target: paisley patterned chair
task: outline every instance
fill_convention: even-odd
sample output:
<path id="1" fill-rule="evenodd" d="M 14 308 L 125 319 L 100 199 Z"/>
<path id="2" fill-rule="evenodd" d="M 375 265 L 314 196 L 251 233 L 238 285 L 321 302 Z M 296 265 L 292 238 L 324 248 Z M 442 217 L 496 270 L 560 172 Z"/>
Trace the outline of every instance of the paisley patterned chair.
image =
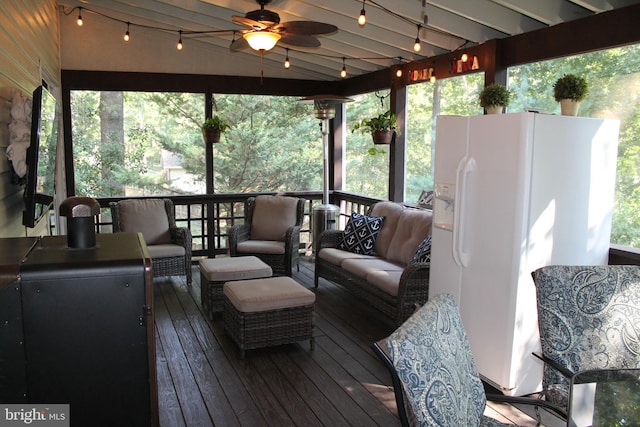
<path id="1" fill-rule="evenodd" d="M 389 370 L 391 374 L 400 419 L 403 426 L 500 426 L 505 424 L 483 415 L 487 400 L 484 387 L 479 377 L 464 328 L 461 321 L 457 305 L 453 297 L 447 294 L 441 294 L 433 297 L 401 326 L 387 338 L 374 344 L 374 350 Z M 536 399 L 504 396 L 491 396 L 489 400 L 537 405 L 541 402 Z"/>
<path id="2" fill-rule="evenodd" d="M 580 371 L 635 369 L 640 368 L 640 266 L 620 265 L 585 266 L 553 266 L 541 267 L 532 273 L 537 293 L 538 319 L 543 354 L 537 356 L 544 361 L 543 386 L 547 399 L 566 409 L 569 402 L 572 379 Z"/>

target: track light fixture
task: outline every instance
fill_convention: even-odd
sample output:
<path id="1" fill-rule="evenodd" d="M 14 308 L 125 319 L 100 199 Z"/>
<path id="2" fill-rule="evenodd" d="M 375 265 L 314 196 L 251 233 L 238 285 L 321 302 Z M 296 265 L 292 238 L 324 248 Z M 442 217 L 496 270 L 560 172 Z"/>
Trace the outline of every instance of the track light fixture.
<path id="1" fill-rule="evenodd" d="M 286 57 L 284 63 L 284 67 L 285 69 L 289 69 L 291 65 L 288 53 L 289 53 L 289 48 L 286 48 Z"/>
<path id="2" fill-rule="evenodd" d="M 127 29 L 123 37 L 124 41 L 127 42 L 130 40 L 130 31 L 129 33 L 130 24 L 131 23 L 127 22 Z"/>
<path id="3" fill-rule="evenodd" d="M 365 0 L 363 0 L 362 4 L 362 8 L 359 16 L 357 21 L 359 26 L 363 27 L 366 23 L 366 17 L 365 4 Z"/>
<path id="4" fill-rule="evenodd" d="M 344 79 L 345 78 L 346 78 L 348 74 L 347 71 L 345 61 L 345 57 L 342 58 L 343 64 L 343 65 L 342 69 L 340 73 L 340 77 Z"/>
<path id="5" fill-rule="evenodd" d="M 179 30 L 179 40 L 176 46 L 177 50 L 181 51 L 183 49 L 182 36 L 182 30 Z"/>
<path id="6" fill-rule="evenodd" d="M 76 21 L 78 26 L 82 26 L 83 25 L 83 21 L 81 13 L 82 11 L 82 7 L 78 7 L 78 16 L 77 21 Z"/>
<path id="7" fill-rule="evenodd" d="M 417 24 L 417 34 L 414 45 L 413 50 L 416 52 L 420 52 L 421 48 L 420 33 L 421 28 L 422 28 L 421 24 Z"/>

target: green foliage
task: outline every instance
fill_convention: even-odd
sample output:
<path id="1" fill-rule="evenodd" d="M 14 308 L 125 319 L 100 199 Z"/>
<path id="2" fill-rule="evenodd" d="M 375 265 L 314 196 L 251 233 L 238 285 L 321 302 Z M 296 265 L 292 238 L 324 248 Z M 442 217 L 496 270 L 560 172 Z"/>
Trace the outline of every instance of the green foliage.
<path id="1" fill-rule="evenodd" d="M 218 115 L 215 115 L 211 118 L 207 118 L 202 125 L 202 130 L 216 130 L 221 132 L 225 132 L 230 128 L 230 124 L 226 121 L 222 120 Z"/>
<path id="2" fill-rule="evenodd" d="M 492 83 L 484 88 L 480 94 L 479 98 L 480 102 L 480 106 L 484 108 L 492 106 L 508 106 L 510 99 L 510 91 L 504 85 L 497 83 Z"/>
<path id="3" fill-rule="evenodd" d="M 397 126 L 397 116 L 389 110 L 368 119 L 363 119 L 359 122 L 355 123 L 352 129 L 352 132 L 359 131 L 363 134 L 370 134 L 375 131 L 382 130 L 395 130 Z"/>
<path id="4" fill-rule="evenodd" d="M 555 101 L 559 101 L 563 99 L 571 99 L 575 101 L 582 101 L 588 95 L 588 85 L 586 79 L 572 74 L 566 74 L 555 81 L 553 88 Z"/>

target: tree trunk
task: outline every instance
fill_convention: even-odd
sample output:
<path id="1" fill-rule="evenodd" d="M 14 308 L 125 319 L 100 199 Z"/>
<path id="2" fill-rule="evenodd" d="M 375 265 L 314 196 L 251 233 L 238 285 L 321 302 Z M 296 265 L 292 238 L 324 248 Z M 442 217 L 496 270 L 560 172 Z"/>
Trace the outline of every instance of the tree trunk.
<path id="1" fill-rule="evenodd" d="M 101 170 L 102 180 L 104 184 L 102 188 L 108 188 L 111 196 L 125 196 L 125 187 L 119 183 L 113 178 L 113 166 L 116 165 L 124 166 L 125 162 L 124 130 L 123 93 L 115 91 L 102 91 L 100 94 L 100 106 L 99 110 L 101 131 L 100 152 Z"/>

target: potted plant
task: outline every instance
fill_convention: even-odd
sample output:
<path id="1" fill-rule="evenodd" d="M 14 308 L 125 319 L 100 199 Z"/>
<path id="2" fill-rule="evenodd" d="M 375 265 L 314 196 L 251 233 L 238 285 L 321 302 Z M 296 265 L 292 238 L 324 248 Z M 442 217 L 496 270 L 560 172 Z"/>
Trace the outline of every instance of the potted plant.
<path id="1" fill-rule="evenodd" d="M 221 119 L 219 116 L 216 115 L 211 118 L 206 119 L 202 126 L 203 136 L 206 142 L 216 143 L 220 141 L 221 134 L 230 128 L 229 123 Z"/>
<path id="2" fill-rule="evenodd" d="M 395 135 L 395 130 L 397 126 L 397 115 L 394 114 L 389 110 L 383 113 L 382 113 L 375 117 L 367 119 L 363 119 L 354 125 L 352 131 L 359 131 L 363 134 L 371 133 L 374 144 L 389 144 L 392 142 Z"/>
<path id="3" fill-rule="evenodd" d="M 555 100 L 560 103 L 562 115 L 568 115 L 573 116 L 577 115 L 579 104 L 588 94 L 588 84 L 585 78 L 577 76 L 573 74 L 565 74 L 556 81 L 553 86 L 554 96 Z"/>
<path id="4" fill-rule="evenodd" d="M 502 113 L 504 107 L 508 106 L 510 99 L 510 92 L 504 85 L 497 83 L 492 83 L 484 88 L 479 95 L 480 105 L 486 110 L 487 114 L 498 114 Z"/>

